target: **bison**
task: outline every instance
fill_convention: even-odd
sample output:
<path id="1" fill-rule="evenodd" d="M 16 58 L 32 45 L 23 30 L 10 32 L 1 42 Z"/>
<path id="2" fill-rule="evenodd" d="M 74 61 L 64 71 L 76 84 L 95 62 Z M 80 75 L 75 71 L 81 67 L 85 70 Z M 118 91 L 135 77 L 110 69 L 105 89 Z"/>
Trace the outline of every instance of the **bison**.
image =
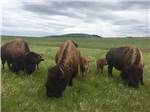
<path id="1" fill-rule="evenodd" d="M 79 51 L 71 40 L 68 40 L 62 44 L 58 49 L 56 54 L 57 58 L 56 59 L 57 64 L 53 67 L 48 69 L 48 76 L 47 81 L 45 85 L 46 86 L 47 96 L 52 97 L 58 97 L 62 96 L 63 92 L 68 84 L 71 86 L 72 86 L 72 82 L 73 78 L 77 75 L 78 71 L 78 66 L 80 63 L 80 53 Z"/>
<path id="2" fill-rule="evenodd" d="M 17 39 L 6 43 L 1 46 L 1 57 L 3 68 L 4 69 L 5 62 L 7 62 L 9 68 L 12 72 L 17 73 L 19 72 L 17 71 L 23 70 L 27 72 L 25 73 L 31 74 L 35 69 L 36 64 L 37 66 L 37 62 L 44 60 L 40 58 L 38 53 L 32 52 L 31 52 L 29 47 L 27 43 L 28 42 L 26 42 L 22 39 Z"/>
<path id="3" fill-rule="evenodd" d="M 110 77 L 112 77 L 112 71 L 113 67 L 114 67 L 120 71 L 121 71 L 121 75 L 122 79 L 126 80 L 128 84 L 128 86 L 129 86 L 133 87 L 138 88 L 139 84 L 140 81 L 142 85 L 144 84 L 143 79 L 143 75 L 144 61 L 141 50 L 135 46 L 124 46 L 126 47 L 114 48 L 110 49 L 108 53 L 106 54 L 106 58 L 108 65 L 108 72 Z"/>
<path id="4" fill-rule="evenodd" d="M 55 61 L 57 64 L 58 58 L 60 55 L 62 49 L 61 49 L 64 45 L 64 44 L 63 42 L 57 50 L 57 52 L 55 57 Z M 74 45 L 77 49 L 78 45 L 75 41 L 71 40 L 70 40 Z"/>
<path id="5" fill-rule="evenodd" d="M 85 56 L 83 57 L 82 55 L 80 58 L 80 73 L 83 79 L 84 75 L 86 76 L 89 70 L 89 68 L 90 58 Z"/>
<path id="6" fill-rule="evenodd" d="M 106 64 L 107 66 L 107 60 L 105 59 L 99 59 L 96 61 L 97 69 L 98 74 L 99 72 L 103 73 L 103 69 Z"/>

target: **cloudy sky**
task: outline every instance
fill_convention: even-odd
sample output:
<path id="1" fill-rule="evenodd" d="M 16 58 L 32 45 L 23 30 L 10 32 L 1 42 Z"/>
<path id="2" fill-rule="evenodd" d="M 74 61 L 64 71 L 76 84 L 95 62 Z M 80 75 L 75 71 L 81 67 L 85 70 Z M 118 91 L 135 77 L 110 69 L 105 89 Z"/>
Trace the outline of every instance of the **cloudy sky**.
<path id="1" fill-rule="evenodd" d="M 35 36 L 39 36 L 54 35 L 70 33 L 84 33 L 95 34 L 100 35 L 105 37 L 116 36 L 150 36 L 150 25 L 149 27 L 150 19 L 149 17 L 150 13 L 150 5 L 149 0 L 115 0 L 107 2 L 104 0 L 97 0 L 93 1 L 85 0 L 46 0 L 2 0 L 2 35 L 14 35 Z"/>

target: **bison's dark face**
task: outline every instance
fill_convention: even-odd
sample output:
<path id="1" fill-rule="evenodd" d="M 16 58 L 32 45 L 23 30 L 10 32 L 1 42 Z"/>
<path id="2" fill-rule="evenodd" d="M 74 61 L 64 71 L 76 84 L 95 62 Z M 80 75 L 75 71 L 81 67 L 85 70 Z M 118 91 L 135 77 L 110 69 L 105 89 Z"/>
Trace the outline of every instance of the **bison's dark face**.
<path id="1" fill-rule="evenodd" d="M 141 68 L 135 67 L 137 66 L 131 66 L 133 67 L 129 67 L 124 74 L 126 76 L 124 76 L 127 81 L 129 86 L 136 88 L 138 88 L 139 84 L 139 83 L 143 78 L 143 69 Z"/>
<path id="2" fill-rule="evenodd" d="M 24 69 L 27 74 L 30 74 L 35 71 L 36 67 L 37 61 L 39 58 L 39 54 L 38 54 L 34 52 L 30 52 L 26 54 L 24 61 Z"/>
<path id="3" fill-rule="evenodd" d="M 38 54 L 38 56 L 36 60 L 37 65 L 38 64 L 42 61 L 44 61 L 43 54 Z"/>
<path id="4" fill-rule="evenodd" d="M 64 75 L 64 72 L 61 70 L 60 70 L 59 66 L 55 65 L 57 66 L 52 67 L 54 68 L 49 69 L 48 73 L 48 77 L 45 87 L 46 85 L 46 90 L 48 98 L 49 97 L 61 97 L 65 88 L 67 84 L 67 81 Z"/>

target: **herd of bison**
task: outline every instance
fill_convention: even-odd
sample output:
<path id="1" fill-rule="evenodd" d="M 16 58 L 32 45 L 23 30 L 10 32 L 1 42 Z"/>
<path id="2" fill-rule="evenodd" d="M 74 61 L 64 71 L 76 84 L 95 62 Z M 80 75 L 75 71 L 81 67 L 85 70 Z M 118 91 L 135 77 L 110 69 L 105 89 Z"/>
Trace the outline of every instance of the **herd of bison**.
<path id="1" fill-rule="evenodd" d="M 90 60 L 91 60 L 89 57 L 85 56 L 81 56 L 80 51 L 76 42 L 71 40 L 66 40 L 68 41 L 63 42 L 57 50 L 56 57 L 55 56 L 56 65 L 48 69 L 48 75 L 47 80 L 45 84 L 47 96 L 52 97 L 59 97 L 63 95 L 63 91 L 64 91 L 67 85 L 72 86 L 73 84 L 73 80 L 76 76 L 78 73 L 78 68 L 80 68 L 80 73 L 82 77 L 82 78 L 86 76 L 88 72 Z M 97 59 L 96 63 L 97 67 L 97 72 L 103 72 L 103 67 L 108 64 L 108 75 L 109 77 L 113 77 L 112 72 L 113 67 L 120 71 L 121 78 L 127 82 L 128 86 L 136 88 L 138 88 L 139 84 L 139 83 L 144 84 L 143 79 L 143 74 L 144 62 L 141 50 L 135 46 L 123 46 L 125 47 L 116 48 L 112 48 L 106 53 L 106 57 L 101 59 Z M 40 54 L 30 50 L 30 48 L 27 42 L 22 39 L 17 39 L 6 43 L 1 46 L 1 59 L 3 70 L 4 68 L 5 62 L 8 64 L 9 70 L 13 72 L 14 73 L 18 74 L 18 72 L 22 70 L 23 71 L 27 74 L 31 74 L 37 69 L 38 65 L 41 61 L 44 61 L 42 54 Z"/>

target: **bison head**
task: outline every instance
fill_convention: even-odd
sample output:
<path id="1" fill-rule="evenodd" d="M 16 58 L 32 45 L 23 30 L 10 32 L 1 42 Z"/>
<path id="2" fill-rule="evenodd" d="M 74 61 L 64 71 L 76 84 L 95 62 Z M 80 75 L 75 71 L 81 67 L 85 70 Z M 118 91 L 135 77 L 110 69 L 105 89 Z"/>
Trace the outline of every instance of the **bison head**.
<path id="1" fill-rule="evenodd" d="M 141 82 L 143 78 L 143 68 L 140 68 L 134 65 L 135 66 L 131 66 L 123 72 L 124 78 L 126 80 L 127 80 L 128 85 L 135 88 L 138 88 L 140 80 Z"/>
<path id="2" fill-rule="evenodd" d="M 36 60 L 37 65 L 38 64 L 42 61 L 44 61 L 43 54 L 38 54 L 38 56 Z"/>
<path id="3" fill-rule="evenodd" d="M 30 74 L 35 71 L 37 62 L 38 59 L 39 61 L 39 54 L 38 54 L 34 52 L 29 52 L 25 55 L 24 64 L 24 69 L 27 74 Z"/>
<path id="4" fill-rule="evenodd" d="M 47 95 L 49 97 L 61 97 L 65 88 L 67 84 L 67 82 L 66 78 L 64 74 L 66 72 L 62 71 L 62 69 L 57 65 L 48 70 L 48 78 L 46 84 L 45 83 Z"/>

